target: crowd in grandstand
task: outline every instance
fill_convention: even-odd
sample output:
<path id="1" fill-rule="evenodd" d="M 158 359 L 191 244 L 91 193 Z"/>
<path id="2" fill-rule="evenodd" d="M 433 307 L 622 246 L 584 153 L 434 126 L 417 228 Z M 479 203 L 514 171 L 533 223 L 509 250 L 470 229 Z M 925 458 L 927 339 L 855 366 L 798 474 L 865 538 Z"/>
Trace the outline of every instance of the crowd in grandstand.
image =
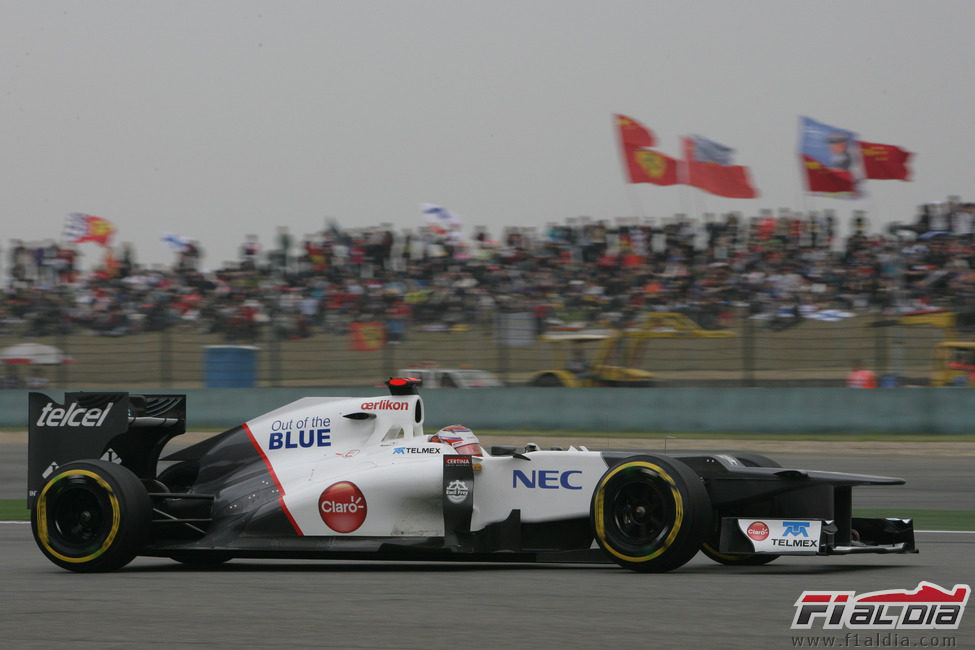
<path id="1" fill-rule="evenodd" d="M 271 330 L 283 337 L 302 338 L 318 332 L 342 333 L 351 321 L 383 321 L 391 337 L 402 337 L 410 326 L 438 327 L 489 322 L 498 311 L 532 312 L 540 328 L 556 320 L 589 323 L 624 323 L 644 310 L 685 311 L 704 327 L 721 327 L 730 313 L 744 309 L 754 314 L 800 314 L 809 309 L 909 310 L 932 306 L 958 307 L 975 296 L 975 205 L 953 200 L 923 207 L 915 219 L 871 232 L 866 215 L 856 211 L 850 216 L 849 235 L 838 241 L 839 224 L 832 211 L 802 214 L 783 210 L 746 219 L 734 212 L 720 217 L 600 220 L 580 218 L 536 228 L 507 228 L 496 238 L 485 228 L 477 228 L 471 237 L 424 228 L 398 232 L 387 226 L 343 231 L 333 225 L 298 242 L 283 226 L 266 246 L 251 234 L 241 242 L 239 260 L 214 271 L 203 271 L 201 243 L 185 241 L 172 268 L 143 268 L 131 248 L 122 247 L 91 273 L 77 273 L 75 249 L 53 243 L 37 246 L 13 240 L 6 252 L 8 273 L 0 316 L 0 329 L 32 337 L 85 330 L 110 337 L 180 327 L 220 333 L 229 341 L 254 341 Z"/>

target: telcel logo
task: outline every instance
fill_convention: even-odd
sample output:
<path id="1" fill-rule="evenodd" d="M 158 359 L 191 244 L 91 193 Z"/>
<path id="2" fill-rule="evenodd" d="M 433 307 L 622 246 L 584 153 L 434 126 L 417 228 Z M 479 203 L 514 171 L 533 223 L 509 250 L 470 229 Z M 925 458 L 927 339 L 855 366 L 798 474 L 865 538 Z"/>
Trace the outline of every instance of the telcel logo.
<path id="1" fill-rule="evenodd" d="M 533 470 L 528 473 L 515 469 L 512 476 L 512 488 L 519 488 L 519 483 L 524 487 L 532 489 L 538 488 L 545 489 L 558 489 L 581 490 L 583 486 L 571 483 L 573 475 L 581 475 L 582 471 L 576 470 L 561 471 L 557 470 Z"/>
<path id="2" fill-rule="evenodd" d="M 68 426 L 81 427 L 97 427 L 102 425 L 114 404 L 110 402 L 103 408 L 88 408 L 80 407 L 75 403 L 71 403 L 66 410 L 51 403 L 44 406 L 38 419 L 35 424 L 39 427 L 45 426 L 54 427 Z"/>

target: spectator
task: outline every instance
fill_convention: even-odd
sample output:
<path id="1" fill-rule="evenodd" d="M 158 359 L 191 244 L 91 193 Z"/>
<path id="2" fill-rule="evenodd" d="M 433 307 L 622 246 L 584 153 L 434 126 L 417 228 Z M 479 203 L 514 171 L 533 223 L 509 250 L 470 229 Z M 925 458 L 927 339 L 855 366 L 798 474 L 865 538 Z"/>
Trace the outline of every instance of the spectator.
<path id="1" fill-rule="evenodd" d="M 857 360 L 853 363 L 851 372 L 847 375 L 846 384 L 847 388 L 856 388 L 869 389 L 878 387 L 875 374 L 870 370 L 865 368 L 860 360 Z"/>

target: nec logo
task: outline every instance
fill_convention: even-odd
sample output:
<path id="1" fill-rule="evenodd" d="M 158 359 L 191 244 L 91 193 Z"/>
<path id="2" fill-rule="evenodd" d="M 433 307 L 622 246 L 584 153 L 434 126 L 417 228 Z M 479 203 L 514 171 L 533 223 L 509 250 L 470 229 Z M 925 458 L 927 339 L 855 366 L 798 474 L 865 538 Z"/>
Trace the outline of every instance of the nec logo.
<path id="1" fill-rule="evenodd" d="M 557 470 L 533 470 L 528 473 L 515 469 L 512 476 L 512 488 L 519 488 L 519 483 L 524 487 L 532 489 L 538 488 L 545 489 L 558 489 L 581 490 L 583 486 L 572 484 L 572 475 L 582 475 L 580 470 L 572 470 L 561 472 Z"/>

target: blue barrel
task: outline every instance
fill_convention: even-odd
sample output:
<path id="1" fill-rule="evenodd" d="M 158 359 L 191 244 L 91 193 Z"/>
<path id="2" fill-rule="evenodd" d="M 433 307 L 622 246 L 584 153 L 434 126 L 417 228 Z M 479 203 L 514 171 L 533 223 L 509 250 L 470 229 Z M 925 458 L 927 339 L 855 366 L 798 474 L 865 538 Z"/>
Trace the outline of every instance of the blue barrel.
<path id="1" fill-rule="evenodd" d="M 205 386 L 209 388 L 251 388 L 255 386 L 257 370 L 257 353 L 260 348 L 253 346 L 223 345 L 206 346 L 205 359 Z"/>

